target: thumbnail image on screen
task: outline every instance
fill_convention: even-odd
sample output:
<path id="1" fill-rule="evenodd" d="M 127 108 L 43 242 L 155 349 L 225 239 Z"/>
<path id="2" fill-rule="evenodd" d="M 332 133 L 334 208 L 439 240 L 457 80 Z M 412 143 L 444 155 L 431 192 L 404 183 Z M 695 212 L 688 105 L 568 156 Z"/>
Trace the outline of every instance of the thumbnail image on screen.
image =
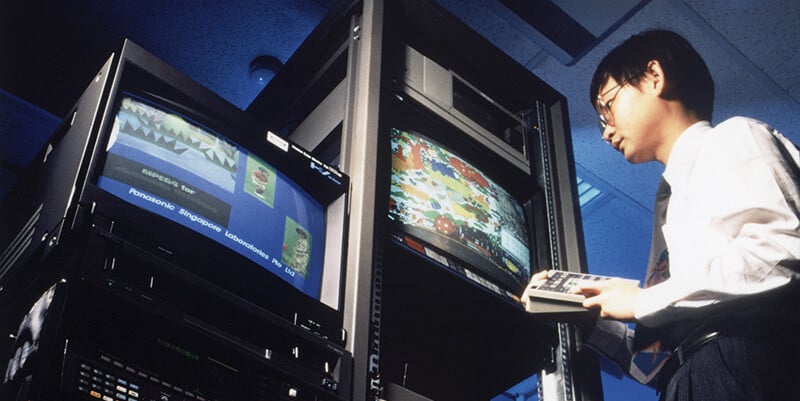
<path id="1" fill-rule="evenodd" d="M 392 128 L 391 135 L 392 168 L 389 215 L 404 225 L 418 228 L 456 244 L 454 248 L 477 255 L 497 269 L 497 274 L 508 275 L 525 284 L 530 274 L 530 247 L 523 209 L 511 195 L 467 161 L 421 134 Z"/>
<path id="2" fill-rule="evenodd" d="M 106 160 L 97 183 L 99 187 L 135 205 L 162 216 L 204 235 L 248 258 L 310 296 L 319 299 L 322 275 L 323 251 L 324 237 L 324 208 L 318 201 L 273 166 L 230 141 L 166 107 L 132 95 L 123 97 L 115 118 L 108 142 Z"/>

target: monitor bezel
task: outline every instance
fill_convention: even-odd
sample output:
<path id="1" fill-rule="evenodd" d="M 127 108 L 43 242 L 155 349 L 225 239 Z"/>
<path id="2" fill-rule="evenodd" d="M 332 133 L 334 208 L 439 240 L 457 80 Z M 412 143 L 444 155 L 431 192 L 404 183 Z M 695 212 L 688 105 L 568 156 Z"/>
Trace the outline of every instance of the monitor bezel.
<path id="1" fill-rule="evenodd" d="M 537 245 L 534 233 L 533 206 L 535 193 L 540 190 L 532 172 L 522 170 L 502 156 L 492 151 L 471 136 L 428 108 L 399 93 L 392 93 L 387 100 L 387 111 L 381 119 L 380 134 L 386 137 L 383 147 L 390 154 L 390 133 L 393 128 L 418 134 L 468 162 L 508 192 L 523 209 L 528 237 L 530 260 L 529 275 L 537 270 L 535 255 Z M 527 278 L 521 280 L 498 276 L 491 271 L 496 267 L 474 262 L 483 258 L 472 255 L 461 247 L 455 246 L 453 241 L 446 241 L 431 233 L 397 221 L 388 217 L 389 195 L 387 190 L 387 226 L 392 235 L 392 239 L 411 251 L 419 254 L 432 263 L 443 267 L 460 278 L 492 292 L 506 300 L 516 301 L 527 283 Z M 391 165 L 385 165 L 385 180 L 387 189 L 391 178 Z"/>
<path id="2" fill-rule="evenodd" d="M 78 197 L 80 204 L 89 209 L 91 214 L 113 221 L 114 234 L 123 237 L 140 248 L 182 269 L 194 280 L 229 297 L 236 297 L 244 305 L 274 314 L 293 323 L 306 326 L 338 341 L 342 336 L 347 224 L 347 205 L 349 178 L 338 170 L 314 159 L 309 153 L 287 140 L 274 136 L 267 140 L 268 133 L 257 128 L 262 126 L 236 107 L 130 41 L 126 41 L 115 66 L 114 77 L 110 81 L 108 91 L 99 106 L 90 163 Z M 334 255 L 334 262 L 322 268 L 323 280 L 333 280 L 334 295 L 312 297 L 233 250 L 193 230 L 127 202 L 97 186 L 97 181 L 103 170 L 109 136 L 122 98 L 132 94 L 163 104 L 170 110 L 189 118 L 269 163 L 323 205 L 327 220 L 335 215 L 336 222 L 326 221 L 326 227 L 334 227 L 340 236 L 338 245 L 325 244 Z M 235 269 L 238 274 L 231 276 L 230 269 Z M 320 287 L 328 287 L 332 285 L 322 282 Z"/>

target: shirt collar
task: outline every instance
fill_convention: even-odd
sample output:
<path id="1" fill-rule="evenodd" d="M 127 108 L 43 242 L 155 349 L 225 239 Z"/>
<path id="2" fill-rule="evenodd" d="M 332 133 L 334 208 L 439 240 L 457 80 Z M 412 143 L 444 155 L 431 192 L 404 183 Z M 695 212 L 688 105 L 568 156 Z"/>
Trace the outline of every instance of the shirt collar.
<path id="1" fill-rule="evenodd" d="M 672 148 L 664 171 L 663 176 L 672 187 L 686 180 L 693 166 L 694 161 L 700 149 L 699 143 L 703 136 L 702 134 L 713 129 L 709 121 L 699 121 L 689 127 L 680 135 L 679 135 Z"/>

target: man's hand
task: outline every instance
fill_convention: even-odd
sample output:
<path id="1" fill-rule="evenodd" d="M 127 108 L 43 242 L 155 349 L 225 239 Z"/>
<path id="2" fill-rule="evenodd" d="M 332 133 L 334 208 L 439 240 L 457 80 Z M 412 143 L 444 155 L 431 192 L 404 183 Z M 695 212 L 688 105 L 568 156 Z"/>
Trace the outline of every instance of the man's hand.
<path id="1" fill-rule="evenodd" d="M 584 281 L 579 284 L 579 289 L 586 298 L 582 305 L 587 308 L 595 308 L 599 309 L 600 317 L 603 318 L 625 321 L 632 321 L 635 319 L 634 312 L 634 305 L 636 298 L 642 289 L 629 281 L 618 279 L 612 279 L 603 281 Z"/>

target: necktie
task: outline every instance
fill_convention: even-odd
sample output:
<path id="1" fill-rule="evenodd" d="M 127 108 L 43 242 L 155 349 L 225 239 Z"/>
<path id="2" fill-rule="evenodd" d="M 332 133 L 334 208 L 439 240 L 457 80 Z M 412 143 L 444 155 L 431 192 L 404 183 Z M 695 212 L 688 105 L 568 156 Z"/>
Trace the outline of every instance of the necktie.
<path id="1" fill-rule="evenodd" d="M 645 288 L 659 283 L 669 278 L 669 255 L 662 228 L 666 220 L 667 207 L 671 193 L 671 189 L 666 180 L 662 177 L 657 190 L 654 209 L 654 220 L 653 231 L 650 254 L 645 283 Z"/>
<path id="2" fill-rule="evenodd" d="M 653 231 L 650 254 L 645 282 L 645 288 L 655 285 L 669 278 L 669 255 L 666 242 L 663 234 L 662 227 L 666 221 L 667 208 L 672 190 L 666 180 L 662 177 L 657 190 L 655 199 Z M 660 341 L 665 333 L 663 329 L 657 328 L 652 328 L 637 324 L 633 344 L 634 355 L 632 360 L 631 373 L 642 381 L 647 383 L 660 370 L 668 354 L 660 352 Z"/>

